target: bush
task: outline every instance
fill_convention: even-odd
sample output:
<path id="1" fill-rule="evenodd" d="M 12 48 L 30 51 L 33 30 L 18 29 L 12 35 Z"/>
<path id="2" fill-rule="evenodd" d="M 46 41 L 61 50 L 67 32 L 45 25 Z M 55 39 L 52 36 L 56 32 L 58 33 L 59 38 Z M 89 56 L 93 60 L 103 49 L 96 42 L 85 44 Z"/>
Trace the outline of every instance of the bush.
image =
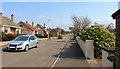
<path id="1" fill-rule="evenodd" d="M 85 29 L 81 31 L 80 35 L 81 39 L 85 41 L 86 40 L 94 40 L 94 49 L 95 57 L 100 57 L 102 55 L 101 50 L 100 46 L 101 47 L 115 47 L 115 35 L 111 33 L 106 29 L 102 26 L 92 26 L 88 28 L 85 28 Z"/>
<path id="2" fill-rule="evenodd" d="M 13 40 L 16 36 L 12 34 L 3 34 L 2 37 L 2 41 L 6 41 Z"/>
<path id="3" fill-rule="evenodd" d="M 57 33 L 55 32 L 50 32 L 50 37 L 57 37 Z"/>

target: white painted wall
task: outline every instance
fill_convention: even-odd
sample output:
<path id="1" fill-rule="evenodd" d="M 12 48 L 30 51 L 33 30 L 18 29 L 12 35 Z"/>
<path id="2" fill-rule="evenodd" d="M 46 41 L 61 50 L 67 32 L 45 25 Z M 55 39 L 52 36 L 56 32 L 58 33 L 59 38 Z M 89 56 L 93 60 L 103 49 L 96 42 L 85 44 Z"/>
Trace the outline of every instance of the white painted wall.
<path id="1" fill-rule="evenodd" d="M 93 60 L 94 58 L 94 41 L 92 40 L 86 40 L 85 42 L 81 40 L 79 36 L 77 36 L 76 39 L 78 43 L 84 54 L 86 58 L 90 58 L 88 59 Z"/>

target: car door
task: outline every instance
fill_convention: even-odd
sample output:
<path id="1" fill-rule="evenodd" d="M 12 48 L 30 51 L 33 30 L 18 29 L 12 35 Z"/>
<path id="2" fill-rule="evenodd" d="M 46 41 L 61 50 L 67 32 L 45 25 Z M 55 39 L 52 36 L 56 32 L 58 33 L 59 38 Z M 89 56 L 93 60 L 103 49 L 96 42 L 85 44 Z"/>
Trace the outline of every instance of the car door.
<path id="1" fill-rule="evenodd" d="M 36 38 L 33 36 L 31 36 L 30 41 L 31 47 L 34 47 L 36 44 Z"/>
<path id="2" fill-rule="evenodd" d="M 37 42 L 38 42 L 36 36 L 32 36 L 34 37 L 34 46 L 36 46 Z"/>
<path id="3" fill-rule="evenodd" d="M 33 47 L 33 37 L 31 35 L 29 41 L 30 43 L 29 44 L 31 45 L 29 46 L 30 48 Z"/>
<path id="4" fill-rule="evenodd" d="M 36 37 L 34 36 L 32 36 L 33 40 L 33 47 L 36 46 Z"/>

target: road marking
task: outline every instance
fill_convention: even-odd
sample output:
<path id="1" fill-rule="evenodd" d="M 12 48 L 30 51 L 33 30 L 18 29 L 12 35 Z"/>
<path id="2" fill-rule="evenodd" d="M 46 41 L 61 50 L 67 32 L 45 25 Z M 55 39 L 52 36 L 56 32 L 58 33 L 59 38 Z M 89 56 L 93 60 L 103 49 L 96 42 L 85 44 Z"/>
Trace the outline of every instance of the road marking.
<path id="1" fill-rule="evenodd" d="M 55 65 L 59 59 L 61 55 L 61 53 L 67 45 L 67 42 L 65 45 L 59 53 L 58 57 L 57 58 L 51 66 L 50 69 L 52 69 Z"/>
<path id="2" fill-rule="evenodd" d="M 61 55 L 59 54 L 57 58 L 52 65 L 50 69 L 52 69 L 55 65 L 59 59 Z"/>

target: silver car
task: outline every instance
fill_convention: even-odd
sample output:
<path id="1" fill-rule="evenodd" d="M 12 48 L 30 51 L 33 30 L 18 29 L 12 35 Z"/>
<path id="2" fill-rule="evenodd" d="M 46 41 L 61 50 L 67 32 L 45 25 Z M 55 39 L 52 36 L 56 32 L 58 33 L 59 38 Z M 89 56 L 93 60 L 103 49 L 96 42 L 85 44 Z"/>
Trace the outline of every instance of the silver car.
<path id="1" fill-rule="evenodd" d="M 38 45 L 38 40 L 36 36 L 32 35 L 21 35 L 17 37 L 12 41 L 8 42 L 8 47 L 7 45 L 8 50 L 23 50 L 28 51 L 30 49 L 28 48 L 36 47 L 37 49 Z"/>

